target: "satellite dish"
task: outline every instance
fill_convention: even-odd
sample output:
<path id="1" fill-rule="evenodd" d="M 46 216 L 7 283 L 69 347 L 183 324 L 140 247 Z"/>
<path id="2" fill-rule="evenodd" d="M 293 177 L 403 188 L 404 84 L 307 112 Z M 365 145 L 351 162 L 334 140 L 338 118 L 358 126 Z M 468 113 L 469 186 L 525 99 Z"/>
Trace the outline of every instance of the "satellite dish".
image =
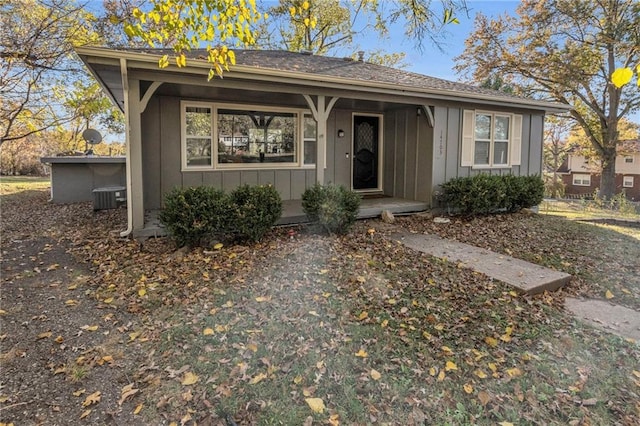
<path id="1" fill-rule="evenodd" d="M 98 131 L 94 129 L 88 128 L 82 134 L 83 139 L 89 144 L 94 145 L 100 143 L 102 140 L 102 136 L 99 131 Z"/>

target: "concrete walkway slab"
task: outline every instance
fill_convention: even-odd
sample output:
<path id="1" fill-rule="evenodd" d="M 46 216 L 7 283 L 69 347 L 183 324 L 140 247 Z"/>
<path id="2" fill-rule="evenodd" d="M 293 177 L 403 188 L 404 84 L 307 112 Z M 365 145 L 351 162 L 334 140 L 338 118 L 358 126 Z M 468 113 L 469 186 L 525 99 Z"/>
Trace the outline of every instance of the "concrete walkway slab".
<path id="1" fill-rule="evenodd" d="M 454 262 L 461 262 L 475 271 L 480 272 L 492 278 L 502 281 L 528 294 L 535 294 L 547 291 L 554 291 L 569 282 L 571 275 L 540 266 L 532 263 L 459 242 L 443 239 L 438 236 L 430 234 L 417 234 L 405 232 L 391 234 L 392 238 L 402 243 L 407 247 L 436 257 Z"/>
<path id="2" fill-rule="evenodd" d="M 565 302 L 565 307 L 577 317 L 590 324 L 605 331 L 613 333 L 625 338 L 632 339 L 640 343 L 640 312 L 622 306 L 616 305 L 608 301 L 593 299 L 583 299 L 567 298 Z"/>

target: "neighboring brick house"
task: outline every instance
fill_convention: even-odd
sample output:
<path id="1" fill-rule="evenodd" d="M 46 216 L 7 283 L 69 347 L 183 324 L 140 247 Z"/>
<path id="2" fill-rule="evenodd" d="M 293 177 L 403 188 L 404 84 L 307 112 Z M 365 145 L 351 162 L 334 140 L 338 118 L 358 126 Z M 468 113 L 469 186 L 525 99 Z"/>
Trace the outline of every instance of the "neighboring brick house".
<path id="1" fill-rule="evenodd" d="M 599 161 L 595 159 L 590 159 L 575 153 L 570 153 L 558 170 L 565 185 L 565 194 L 570 197 L 575 196 L 591 195 L 600 187 L 601 171 L 601 166 Z M 616 174 L 615 178 L 616 186 L 616 193 L 624 192 L 629 200 L 640 201 L 640 139 L 623 141 L 619 146 L 615 164 Z"/>

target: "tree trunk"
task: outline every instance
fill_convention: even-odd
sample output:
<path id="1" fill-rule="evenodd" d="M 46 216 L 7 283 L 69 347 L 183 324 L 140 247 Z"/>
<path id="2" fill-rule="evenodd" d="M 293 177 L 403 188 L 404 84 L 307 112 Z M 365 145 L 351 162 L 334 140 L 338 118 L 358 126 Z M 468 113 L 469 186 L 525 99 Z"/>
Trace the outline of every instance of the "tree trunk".
<path id="1" fill-rule="evenodd" d="M 602 158 L 602 170 L 600 188 L 600 196 L 605 199 L 611 199 L 615 193 L 616 186 L 615 185 L 615 170 L 616 150 L 614 146 L 613 148 L 605 148 Z"/>

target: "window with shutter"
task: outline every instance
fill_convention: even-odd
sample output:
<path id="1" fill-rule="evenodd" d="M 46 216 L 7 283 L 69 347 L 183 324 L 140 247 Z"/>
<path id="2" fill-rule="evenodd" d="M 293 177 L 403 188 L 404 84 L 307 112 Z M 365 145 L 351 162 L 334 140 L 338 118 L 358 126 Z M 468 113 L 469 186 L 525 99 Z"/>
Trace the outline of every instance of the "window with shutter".
<path id="1" fill-rule="evenodd" d="M 462 144 L 461 155 L 461 166 L 479 168 L 503 168 L 521 164 L 522 115 L 510 114 L 486 111 L 465 110 L 463 114 Z"/>

